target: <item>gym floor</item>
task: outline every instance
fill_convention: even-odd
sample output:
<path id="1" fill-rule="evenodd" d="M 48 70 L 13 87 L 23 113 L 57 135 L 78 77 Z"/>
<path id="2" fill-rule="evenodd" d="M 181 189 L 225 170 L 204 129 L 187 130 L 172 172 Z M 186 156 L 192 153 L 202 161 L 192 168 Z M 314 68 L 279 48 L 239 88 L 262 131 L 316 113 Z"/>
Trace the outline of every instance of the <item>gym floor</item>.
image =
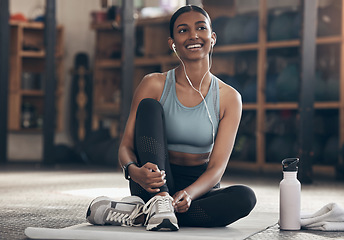
<path id="1" fill-rule="evenodd" d="M 92 199 L 111 189 L 116 197 L 120 198 L 129 194 L 127 187 L 128 183 L 123 177 L 120 171 L 113 168 L 86 166 L 62 166 L 56 165 L 47 167 L 39 164 L 12 164 L 0 166 L 0 239 L 12 240 L 17 239 L 26 239 L 23 230 L 27 227 L 63 228 L 78 224 L 85 223 L 85 217 L 87 206 Z M 261 211 L 275 213 L 278 217 L 279 205 L 279 188 L 280 176 L 266 177 L 249 174 L 228 173 L 223 177 L 222 186 L 233 184 L 245 184 L 253 188 L 257 196 L 258 201 L 254 211 Z M 344 182 L 340 182 L 329 179 L 315 179 L 312 185 L 302 185 L 301 204 L 301 210 L 310 213 L 315 212 L 328 203 L 335 202 L 344 207 Z M 344 232 L 298 231 L 280 231 L 277 224 L 252 235 L 247 240 L 274 239 L 312 240 L 323 239 L 344 239 Z"/>

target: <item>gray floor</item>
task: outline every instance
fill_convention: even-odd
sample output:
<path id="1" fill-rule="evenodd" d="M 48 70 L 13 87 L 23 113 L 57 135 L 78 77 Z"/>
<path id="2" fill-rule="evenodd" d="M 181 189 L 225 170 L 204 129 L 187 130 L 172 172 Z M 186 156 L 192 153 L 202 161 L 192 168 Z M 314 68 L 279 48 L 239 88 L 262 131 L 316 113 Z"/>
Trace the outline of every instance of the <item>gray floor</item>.
<path id="1" fill-rule="evenodd" d="M 108 168 L 77 166 L 65 166 L 43 167 L 39 165 L 12 166 L 1 166 L 0 175 L 0 239 L 25 239 L 24 230 L 28 226 L 35 227 L 60 228 L 67 227 L 85 222 L 85 211 L 90 200 L 96 196 L 109 193 L 118 198 L 127 195 L 127 182 L 123 179 L 122 174 L 114 169 Z M 246 184 L 253 188 L 256 193 L 258 201 L 254 211 L 272 213 L 276 218 L 272 222 L 278 222 L 279 183 L 280 177 L 253 176 L 247 174 L 226 174 L 223 180 L 223 186 L 235 183 Z M 335 202 L 344 207 L 344 183 L 327 179 L 315 180 L 312 185 L 302 185 L 302 193 L 301 208 L 303 212 L 314 212 L 330 202 Z M 297 231 L 293 232 L 280 231 L 277 224 L 248 237 L 249 240 L 272 239 L 293 239 L 297 240 L 312 239 L 344 239 L 344 232 Z"/>

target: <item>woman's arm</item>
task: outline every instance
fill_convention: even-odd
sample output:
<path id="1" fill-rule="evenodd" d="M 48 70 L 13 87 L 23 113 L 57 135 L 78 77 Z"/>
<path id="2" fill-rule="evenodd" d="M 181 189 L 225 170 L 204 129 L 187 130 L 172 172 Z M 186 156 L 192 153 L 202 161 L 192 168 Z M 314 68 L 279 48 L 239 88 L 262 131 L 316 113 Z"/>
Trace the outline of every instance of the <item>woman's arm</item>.
<path id="1" fill-rule="evenodd" d="M 145 76 L 137 88 L 134 94 L 132 102 L 131 107 L 130 113 L 127 121 L 126 126 L 119 149 L 119 153 L 118 156 L 120 165 L 123 166 L 130 162 L 137 162 L 137 159 L 134 153 L 134 135 L 136 114 L 138 106 L 142 99 L 147 98 L 152 98 L 158 100 L 160 99 L 163 89 L 166 76 L 165 74 L 156 73 Z M 135 164 L 131 164 L 128 168 L 129 174 L 132 180 L 138 183 L 145 189 L 150 192 L 155 192 L 159 191 L 158 187 L 162 186 L 164 183 L 164 172 L 159 170 L 155 164 L 148 163 L 141 167 L 137 167 Z"/>
<path id="2" fill-rule="evenodd" d="M 182 212 L 188 208 L 187 203 L 191 204 L 191 200 L 199 197 L 207 192 L 220 181 L 226 169 L 234 144 L 242 113 L 242 103 L 240 94 L 231 87 L 219 81 L 220 87 L 220 120 L 217 134 L 213 150 L 210 157 L 207 169 L 194 183 L 178 193 L 174 197 L 174 202 L 179 212 Z M 181 202 L 179 206 L 177 202 L 181 200 L 186 200 Z"/>

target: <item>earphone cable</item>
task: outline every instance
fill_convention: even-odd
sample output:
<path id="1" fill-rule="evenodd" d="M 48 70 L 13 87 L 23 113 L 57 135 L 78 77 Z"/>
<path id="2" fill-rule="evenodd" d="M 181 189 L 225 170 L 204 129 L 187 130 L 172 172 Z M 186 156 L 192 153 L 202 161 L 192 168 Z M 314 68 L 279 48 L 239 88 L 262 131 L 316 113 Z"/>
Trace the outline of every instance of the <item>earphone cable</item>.
<path id="1" fill-rule="evenodd" d="M 214 145 L 215 137 L 215 133 L 214 124 L 210 114 L 210 112 L 205 99 L 202 93 L 201 92 L 201 86 L 206 75 L 210 70 L 211 69 L 212 61 L 213 46 L 212 45 L 209 58 L 210 64 L 209 62 L 209 67 L 208 69 L 203 76 L 200 83 L 199 90 L 196 89 L 193 85 L 187 74 L 186 69 L 186 67 L 184 63 L 181 59 L 178 54 L 174 48 L 173 49 L 176 55 L 182 64 L 183 65 L 184 73 L 189 84 L 195 91 L 199 93 L 205 106 L 209 120 L 210 120 L 212 127 L 212 142 Z M 210 152 L 209 156 L 211 154 L 212 150 L 212 148 Z"/>

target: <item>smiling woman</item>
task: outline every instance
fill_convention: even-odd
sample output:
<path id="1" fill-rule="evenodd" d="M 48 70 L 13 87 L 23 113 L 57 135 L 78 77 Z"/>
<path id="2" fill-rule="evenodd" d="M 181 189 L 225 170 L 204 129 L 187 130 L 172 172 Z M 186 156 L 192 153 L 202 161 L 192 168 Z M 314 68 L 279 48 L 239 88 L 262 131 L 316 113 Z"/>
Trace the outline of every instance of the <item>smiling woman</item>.
<path id="1" fill-rule="evenodd" d="M 179 54 L 184 56 L 188 56 L 188 54 L 183 55 L 183 47 L 190 51 L 195 52 L 199 52 L 204 49 L 203 57 L 207 57 L 211 47 L 215 44 L 216 40 L 216 36 L 215 32 L 212 32 L 211 25 L 211 21 L 207 13 L 201 8 L 193 6 L 193 11 L 187 12 L 187 7 L 186 9 L 180 8 L 176 13 L 171 19 L 170 24 L 170 37 L 169 42 L 170 46 L 175 44 L 173 50 L 178 49 Z"/>
<path id="2" fill-rule="evenodd" d="M 248 186 L 238 185 L 220 188 L 220 181 L 226 169 L 232 150 L 240 121 L 242 108 L 241 95 L 234 89 L 210 73 L 212 48 L 216 42 L 216 34 L 212 31 L 210 17 L 201 7 L 188 5 L 181 8 L 174 13 L 170 21 L 170 36 L 167 42 L 181 62 L 180 66 L 163 73 L 153 73 L 145 76 L 136 90 L 133 99 L 130 113 L 119 150 L 119 161 L 123 169 L 125 178 L 129 180 L 131 195 L 138 197 L 144 201 L 130 201 L 126 198 L 127 210 L 116 208 L 117 203 L 109 204 L 109 200 L 97 199 L 89 206 L 88 221 L 94 224 L 104 224 L 95 220 L 94 215 L 104 214 L 117 212 L 120 217 L 106 223 L 116 225 L 125 222 L 132 226 L 145 225 L 147 230 L 178 230 L 179 226 L 210 227 L 226 226 L 249 214 L 257 202 L 254 192 Z"/>

